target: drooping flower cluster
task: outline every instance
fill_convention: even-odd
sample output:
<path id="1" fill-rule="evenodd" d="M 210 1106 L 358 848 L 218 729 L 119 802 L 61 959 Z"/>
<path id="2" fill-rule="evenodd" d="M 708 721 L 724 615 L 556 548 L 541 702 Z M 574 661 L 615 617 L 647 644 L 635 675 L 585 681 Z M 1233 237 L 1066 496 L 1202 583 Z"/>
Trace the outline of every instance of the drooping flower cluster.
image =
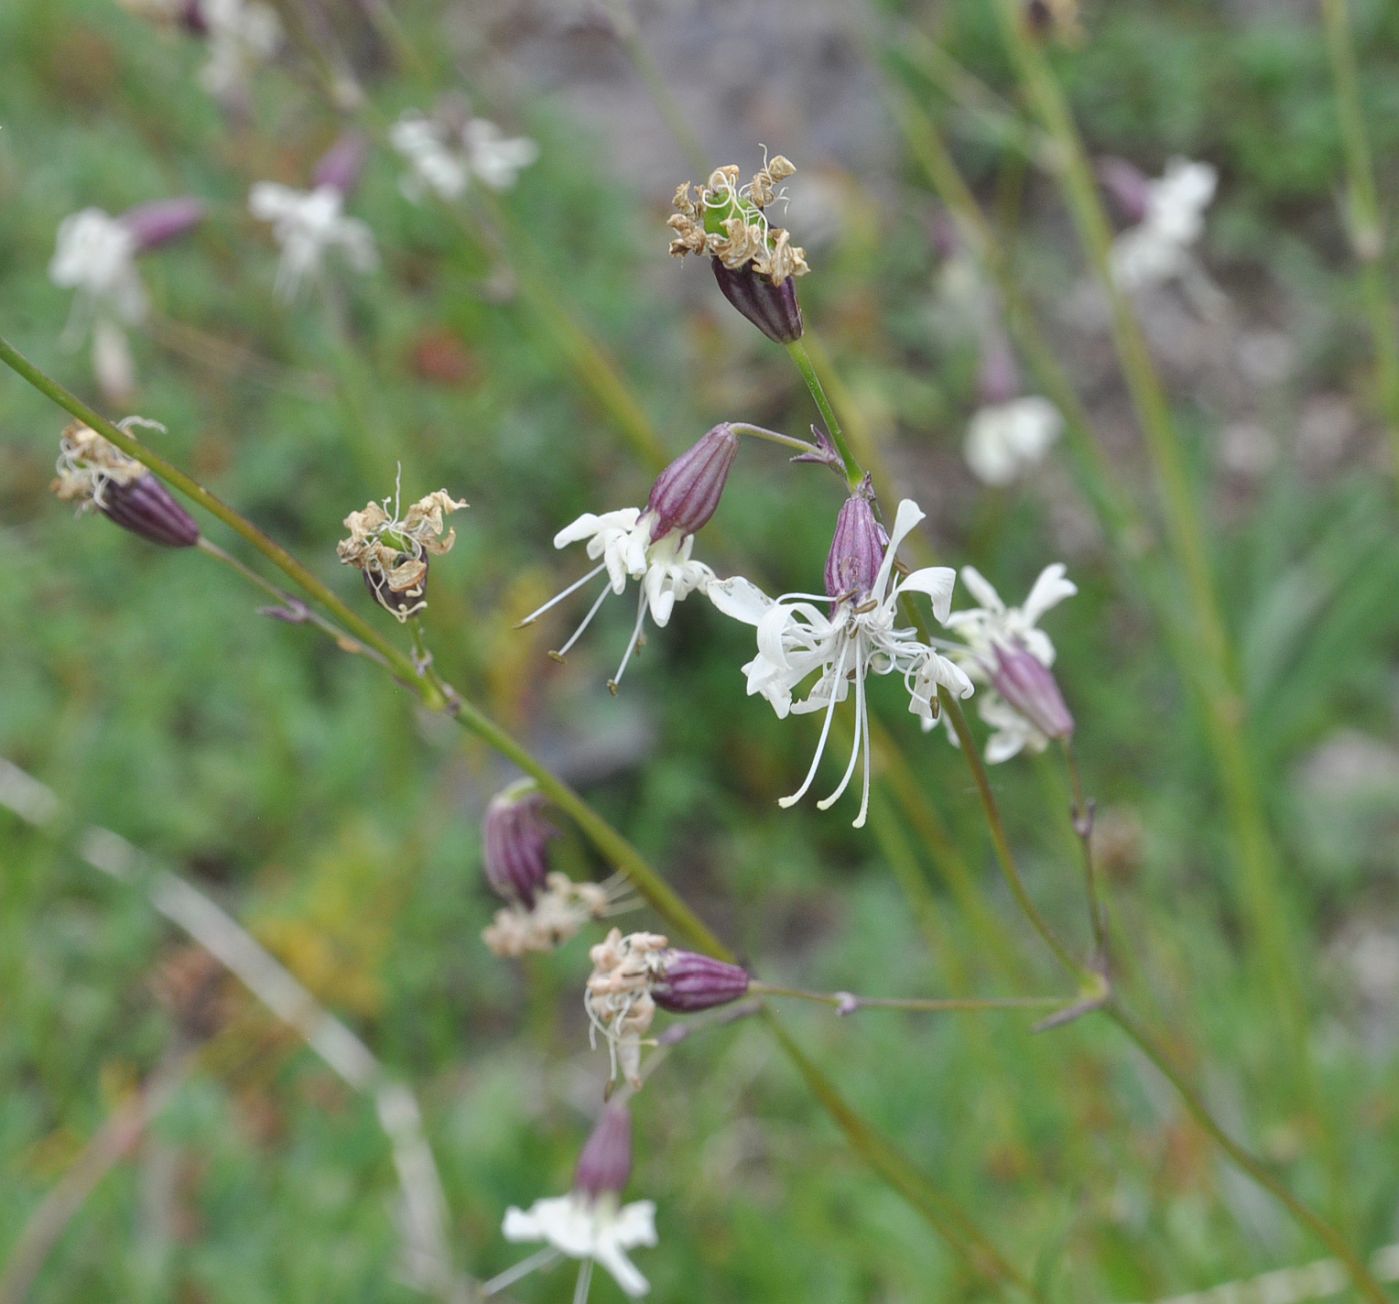
<path id="1" fill-rule="evenodd" d="M 641 1049 L 658 1007 L 680 1013 L 694 1012 L 735 1001 L 747 992 L 750 979 L 743 968 L 696 953 L 672 948 L 664 935 L 641 932 L 624 935 L 614 927 L 605 939 L 589 951 L 594 968 L 585 988 L 585 1007 L 591 1023 L 590 1036 L 594 1044 L 599 1033 L 608 1044 L 612 1076 L 621 1075 L 635 1090 L 641 1086 Z"/>
<path id="2" fill-rule="evenodd" d="M 645 509 L 625 508 L 601 514 L 586 513 L 554 535 L 556 549 L 587 540 L 587 554 L 598 565 L 521 621 L 526 626 L 605 571 L 608 579 L 580 625 L 553 656 L 564 657 L 591 622 L 609 593 L 622 594 L 629 580 L 637 582 L 640 591 L 634 628 L 618 669 L 608 687 L 615 692 L 630 659 L 640 642 L 647 612 L 658 628 L 667 626 L 676 603 L 698 590 L 703 591 L 715 577 L 710 567 L 692 559 L 694 537 L 715 512 L 738 448 L 738 437 L 727 422 L 712 429 L 661 473 L 653 486 Z"/>
<path id="3" fill-rule="evenodd" d="M 793 245 L 788 230 L 772 226 L 764 210 L 781 196 L 777 185 L 797 170 L 789 160 L 779 154 L 766 161 L 750 182 L 740 186 L 737 164 L 714 169 L 705 185 L 693 189 L 689 181 L 678 187 L 673 198 L 674 213 L 667 222 L 674 234 L 668 251 L 677 258 L 690 254 L 709 256 L 718 285 L 729 302 L 773 341 L 788 344 L 802 337 L 804 327 L 793 281 L 809 271 L 803 248 Z"/>
<path id="4" fill-rule="evenodd" d="M 390 142 L 410 167 L 399 186 L 405 196 L 417 203 L 427 192 L 447 201 L 459 199 L 475 180 L 497 192 L 513 187 L 521 172 L 539 158 L 539 146 L 527 137 L 507 137 L 494 122 L 470 115 L 461 104 L 445 104 L 430 116 L 412 110 L 403 114 L 390 131 Z"/>
<path id="5" fill-rule="evenodd" d="M 430 555 L 445 555 L 455 543 L 455 531 L 445 526 L 444 515 L 468 506 L 442 489 L 429 494 L 409 506 L 402 516 L 397 498 L 368 503 L 364 509 L 350 513 L 343 522 L 350 535 L 336 546 L 340 561 L 361 570 L 366 586 L 377 601 L 402 623 L 425 608 Z"/>
<path id="6" fill-rule="evenodd" d="M 74 422 L 63 431 L 52 490 L 61 501 L 75 502 L 79 513 L 96 509 L 122 527 L 154 543 L 171 547 L 186 547 L 196 545 L 201 534 L 194 520 L 173 498 L 166 486 L 142 465 L 82 422 Z M 117 424 L 128 434 L 135 425 L 163 431 L 161 424 L 132 415 Z"/>
<path id="7" fill-rule="evenodd" d="M 862 828 L 867 816 L 870 790 L 870 745 L 866 677 L 900 674 L 910 695 L 910 710 L 926 720 L 936 717 L 939 685 L 963 698 L 974 688 L 964 671 L 906 625 L 899 604 L 916 594 L 930 598 L 933 615 L 941 624 L 947 621 L 956 573 L 949 567 L 928 567 L 894 578 L 898 548 L 925 514 L 909 499 L 899 503 L 893 533 L 886 538 L 867 495 L 858 491 L 842 507 L 827 563 L 825 594 L 792 593 L 774 600 L 741 576 L 709 585 L 708 596 L 721 612 L 756 628 L 758 653 L 745 667 L 749 693 L 765 696 L 778 716 L 825 711 L 815 757 L 800 788 L 779 803 L 788 807 L 801 799 L 813 783 L 828 740 L 836 706 L 854 690 L 856 702 L 854 734 L 849 763 L 837 788 L 817 805 L 825 810 L 844 793 L 863 754 L 862 800 L 854 824 Z M 795 691 L 815 674 L 816 679 L 804 698 L 794 700 Z"/>
<path id="8" fill-rule="evenodd" d="M 657 1244 L 654 1202 L 640 1201 L 622 1205 L 619 1200 L 631 1173 L 631 1118 L 626 1105 L 616 1102 L 606 1105 L 579 1158 L 572 1192 L 564 1196 L 537 1200 L 527 1211 L 514 1207 L 507 1210 L 502 1231 L 508 1241 L 544 1242 L 561 1255 L 601 1265 L 616 1281 L 625 1294 L 634 1299 L 648 1294 L 649 1284 L 628 1257 L 626 1250 Z M 514 1270 L 506 1275 L 510 1281 L 518 1278 Z"/>
<path id="9" fill-rule="evenodd" d="M 563 873 L 549 869 L 548 844 L 558 833 L 544 815 L 545 800 L 528 778 L 508 787 L 489 802 L 483 823 L 483 869 L 489 887 L 507 903 L 482 934 L 486 946 L 495 954 L 505 958 L 552 950 L 576 934 L 585 923 L 625 909 L 621 899 L 629 891 L 619 877 L 603 883 L 575 882 Z"/>

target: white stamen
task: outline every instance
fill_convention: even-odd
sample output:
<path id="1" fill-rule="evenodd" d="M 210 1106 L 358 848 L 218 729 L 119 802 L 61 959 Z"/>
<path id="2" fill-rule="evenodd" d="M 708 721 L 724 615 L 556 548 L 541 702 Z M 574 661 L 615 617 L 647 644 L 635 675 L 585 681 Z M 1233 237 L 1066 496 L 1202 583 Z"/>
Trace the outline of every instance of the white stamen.
<path id="1" fill-rule="evenodd" d="M 617 672 L 613 679 L 609 683 L 609 689 L 615 693 L 628 663 L 639 641 L 647 608 L 644 590 L 639 599 L 637 617 L 634 629 Z"/>
<path id="2" fill-rule="evenodd" d="M 837 788 L 826 798 L 817 802 L 818 809 L 827 810 L 844 793 L 853 775 L 860 753 L 862 731 L 866 726 L 865 714 L 864 681 L 865 668 L 860 644 L 857 639 L 855 643 L 855 674 L 856 708 L 854 734 L 851 752 L 847 768 Z"/>
<path id="3" fill-rule="evenodd" d="M 786 809 L 797 803 L 805 794 L 813 782 L 828 739 L 837 700 L 837 687 L 844 674 L 846 658 L 849 650 L 848 640 L 842 647 L 832 679 L 831 693 L 817 749 L 806 777 L 800 788 L 795 793 L 780 799 L 778 805 Z"/>
<path id="4" fill-rule="evenodd" d="M 561 648 L 556 651 L 555 656 L 561 658 L 566 655 L 582 634 L 588 627 L 602 605 L 611 592 L 610 584 L 605 583 L 603 588 L 578 627 Z M 594 571 L 592 575 L 598 573 Z"/>

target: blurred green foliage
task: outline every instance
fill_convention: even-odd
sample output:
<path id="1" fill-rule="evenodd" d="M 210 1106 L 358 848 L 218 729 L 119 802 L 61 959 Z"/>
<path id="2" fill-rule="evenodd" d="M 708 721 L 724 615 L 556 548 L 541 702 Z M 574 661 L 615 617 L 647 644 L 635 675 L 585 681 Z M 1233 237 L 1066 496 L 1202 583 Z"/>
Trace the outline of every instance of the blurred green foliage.
<path id="1" fill-rule="evenodd" d="M 507 101 L 487 63 L 452 71 L 456 5 L 403 6 L 408 39 L 433 65 L 416 73 L 376 58 L 366 83 L 378 112 L 425 105 L 449 87 L 540 141 L 543 155 L 480 230 L 401 198 L 395 158 L 378 149 L 350 209 L 375 229 L 382 270 L 287 308 L 271 294 L 275 252 L 244 203 L 256 179 L 302 184 L 341 124 L 294 55 L 259 74 L 249 117 L 227 117 L 197 85 L 198 43 L 154 30 L 104 0 L 14 0 L 0 8 L 0 329 L 65 382 L 89 392 L 87 356 L 60 345 L 69 302 L 44 274 L 61 217 L 187 191 L 213 205 L 204 229 L 141 262 L 155 323 L 136 345 L 142 387 L 133 409 L 166 423 L 158 445 L 362 603 L 363 589 L 332 555 L 342 516 L 401 483 L 411 497 L 443 484 L 471 501 L 455 552 L 435 565 L 427 635 L 443 673 L 563 768 L 766 978 L 886 994 L 1055 990 L 1056 978 L 1001 890 L 960 758 L 939 737 L 923 742 L 886 684 L 873 697 L 1014 943 L 1014 974 L 988 952 L 915 835 L 911 853 L 936 907 L 921 929 L 877 839 L 809 806 L 777 810 L 810 756 L 813 721 L 778 721 L 740 688 L 751 635 L 692 602 L 645 650 L 616 702 L 604 691 L 629 619 L 610 609 L 563 668 L 546 659 L 568 616 L 526 633 L 513 624 L 576 572 L 551 535 L 580 512 L 642 502 L 651 476 L 519 294 L 513 264 L 545 279 L 613 358 L 671 453 L 723 417 L 801 431 L 813 416 L 785 360 L 664 254 L 663 206 L 688 164 L 648 177 L 619 167 L 628 145 L 579 119 L 564 91 L 521 84 Z M 1315 1009 L 1315 1058 L 1340 1166 L 1330 1174 L 1243 946 L 1213 773 L 1191 707 L 1128 568 L 1105 547 L 1066 463 L 1011 492 L 977 489 L 960 462 L 961 430 L 975 405 L 976 339 L 935 314 L 934 204 L 887 123 L 867 166 L 768 142 L 839 181 L 841 230 L 803 287 L 808 313 L 902 489 L 923 502 L 940 556 L 974 564 L 1012 596 L 1062 554 L 1083 592 L 1050 619 L 1099 822 L 1126 989 L 1192 1066 L 1218 1113 L 1366 1249 L 1399 1235 L 1394 994 L 1376 1010 L 1346 960 L 1356 928 L 1399 930 L 1393 873 L 1398 546 L 1352 270 L 1338 217 L 1339 141 L 1323 42 L 1310 15 L 1271 5 L 1136 2 L 1085 6 L 1086 40 L 1055 55 L 1091 149 L 1157 170 L 1172 153 L 1207 158 L 1222 170 L 1204 256 L 1232 302 L 1228 338 L 1267 331 L 1288 341 L 1288 364 L 1267 383 L 1168 370 L 1246 677 L 1255 741 Z M 61 414 L 9 375 L 0 381 L 0 751 L 58 791 L 74 824 L 114 828 L 221 900 L 417 1090 L 445 1182 L 460 1267 L 484 1278 L 522 1257 L 498 1235 L 504 1207 L 565 1189 L 594 1105 L 601 1057 L 588 1055 L 579 996 L 586 942 L 522 968 L 494 961 L 477 940 L 494 907 L 479 880 L 479 814 L 510 771 L 302 629 L 252 617 L 259 598 L 200 556 L 157 551 L 95 519 L 72 520 L 46 493 Z M 1061 1302 L 1138 1300 L 1310 1258 L 1317 1249 L 1219 1159 L 1140 1059 L 1092 1019 L 1037 1038 L 1019 1016 L 944 1019 L 795 1012 L 790 1019 L 859 1107 Z M 230 1011 L 150 1136 L 88 1199 L 42 1271 L 36 1300 L 401 1300 L 391 1157 L 374 1113 L 248 999 L 229 992 Z M 852 1156 L 768 1040 L 741 1024 L 684 1043 L 639 1100 L 635 1193 L 658 1201 L 661 1248 L 637 1254 L 659 1300 L 979 1300 L 989 1290 Z M 0 1208 L 1 1254 L 105 1119 L 179 1040 L 157 980 L 184 944 L 135 889 L 96 877 L 71 849 L 0 814 L 0 1145 L 9 1196 Z M 838 501 L 835 483 L 746 447 L 700 554 L 786 589 L 816 583 Z M 1051 316 L 1083 273 L 1051 184 L 944 98 L 909 58 L 896 73 L 938 118 L 1018 251 L 1027 291 Z M 1081 910 L 1064 780 L 1052 761 L 1018 760 L 993 776 L 1038 900 L 1080 940 Z M 874 42 L 916 25 L 1018 108 L 1017 92 L 986 5 L 883 8 Z M 1399 11 L 1354 5 L 1369 128 L 1391 200 L 1399 147 Z M 1065 359 L 1107 432 L 1122 479 L 1151 502 L 1134 432 L 1101 337 L 1065 327 Z M 1224 460 L 1229 426 L 1264 425 L 1278 455 L 1246 476 Z M 564 1267 L 513 1288 L 521 1300 L 568 1298 Z M 1348 433 L 1335 456 L 1306 443 L 1327 413 Z M 606 873 L 572 837 L 559 852 L 575 873 Z M 725 128 L 757 143 L 737 108 Z"/>

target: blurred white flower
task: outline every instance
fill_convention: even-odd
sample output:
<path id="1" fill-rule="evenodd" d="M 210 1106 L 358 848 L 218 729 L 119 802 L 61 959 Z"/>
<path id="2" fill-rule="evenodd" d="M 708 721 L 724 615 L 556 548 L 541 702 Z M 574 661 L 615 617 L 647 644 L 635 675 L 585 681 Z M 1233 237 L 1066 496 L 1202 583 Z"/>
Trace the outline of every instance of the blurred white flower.
<path id="1" fill-rule="evenodd" d="M 428 192 L 446 200 L 455 200 L 465 193 L 474 178 L 493 190 L 506 190 L 514 185 L 520 172 L 538 159 L 539 147 L 534 141 L 524 137 L 508 138 L 492 121 L 470 117 L 463 122 L 449 120 L 448 116 L 431 117 L 415 112 L 403 114 L 390 132 L 391 143 L 409 164 L 409 170 L 399 184 L 406 197 L 418 202 Z"/>
<path id="2" fill-rule="evenodd" d="M 964 447 L 965 458 L 972 472 L 985 483 L 997 486 L 1008 484 L 1039 463 L 1062 432 L 1063 420 L 1057 408 L 1047 399 L 1037 396 L 1025 396 L 985 406 L 975 413 L 969 425 Z"/>
<path id="3" fill-rule="evenodd" d="M 252 73 L 275 54 L 282 35 L 281 22 L 275 10 L 258 0 L 199 0 L 196 10 L 199 21 L 207 32 L 208 60 L 198 76 L 202 86 L 218 99 L 231 100 L 246 96 Z"/>
<path id="4" fill-rule="evenodd" d="M 338 247 L 353 270 L 368 273 L 377 265 L 377 255 L 371 230 L 363 221 L 342 215 L 344 197 L 339 189 L 325 184 L 307 192 L 272 182 L 258 182 L 251 189 L 248 206 L 254 217 L 272 223 L 273 233 L 283 252 L 276 279 L 277 292 L 285 299 L 294 298 L 304 280 L 320 275 L 327 251 Z"/>
<path id="5" fill-rule="evenodd" d="M 557 659 L 565 656 L 594 618 L 609 593 L 621 595 L 630 579 L 638 582 L 639 591 L 636 622 L 620 665 L 609 686 L 614 693 L 639 642 L 647 611 L 658 628 L 667 625 L 675 604 L 697 589 L 702 590 L 714 579 L 711 568 L 691 558 L 695 536 L 675 528 L 653 537 L 660 520 L 656 511 L 627 508 L 601 514 L 585 513 L 556 534 L 553 545 L 558 549 L 587 539 L 587 556 L 599 562 L 593 569 L 521 621 L 526 626 L 605 570 L 608 574 L 603 589 L 576 630 L 554 655 Z"/>
<path id="6" fill-rule="evenodd" d="M 1170 160 L 1162 177 L 1145 183 L 1143 220 L 1120 234 L 1114 242 L 1109 256 L 1115 281 L 1123 290 L 1134 290 L 1160 284 L 1188 274 L 1192 266 L 1191 248 L 1203 232 L 1204 214 L 1216 191 L 1217 172 L 1211 164 L 1177 158 Z"/>
<path id="7" fill-rule="evenodd" d="M 507 1240 L 519 1242 L 543 1241 L 559 1253 L 575 1259 L 597 1262 L 610 1273 L 626 1295 L 634 1299 L 646 1295 L 650 1285 L 625 1253 L 636 1247 L 657 1245 L 654 1201 L 638 1201 L 621 1206 L 614 1193 L 607 1192 L 594 1196 L 577 1189 L 564 1196 L 537 1200 L 527 1211 L 512 1207 L 507 1210 L 502 1231 Z"/>
<path id="8" fill-rule="evenodd" d="M 950 652 L 972 679 L 985 686 L 976 698 L 980 718 L 992 731 L 984 750 L 988 764 L 1006 761 L 1025 749 L 1035 754 L 1047 748 L 1050 737 L 1066 737 L 1073 732 L 1073 722 L 1049 670 L 1056 658 L 1055 647 L 1037 623 L 1046 612 L 1078 591 L 1060 562 L 1045 568 L 1037 578 L 1023 606 L 1007 607 L 993 586 L 973 567 L 962 567 L 963 584 L 982 605 L 951 614 L 944 623 L 948 629 L 966 641 L 964 647 Z"/>
<path id="9" fill-rule="evenodd" d="M 138 246 L 136 236 L 126 223 L 93 206 L 66 217 L 58 228 L 55 253 L 49 268 L 50 279 L 58 286 L 77 291 L 75 307 L 88 319 L 101 314 L 130 325 L 140 322 L 146 314 L 147 300 L 134 261 Z"/>
<path id="10" fill-rule="evenodd" d="M 147 316 L 148 300 L 134 262 L 140 243 L 129 225 L 93 206 L 70 215 L 60 224 L 48 275 L 55 285 L 75 291 L 73 306 L 64 335 L 65 343 L 74 348 L 91 331 L 94 374 L 107 401 L 120 402 L 135 389 L 135 371 L 125 328 L 139 323 Z"/>
<path id="11" fill-rule="evenodd" d="M 854 688 L 857 703 L 854 736 L 848 767 L 837 788 L 817 805 L 825 810 L 845 792 L 863 752 L 864 767 L 862 801 L 853 826 L 862 827 L 867 817 L 870 789 L 870 747 L 865 677 L 901 673 L 913 699 L 910 709 L 921 716 L 932 712 L 925 686 L 944 683 L 961 698 L 973 693 L 973 683 L 958 666 L 918 638 L 914 629 L 898 625 L 898 603 L 904 594 L 925 594 L 931 601 L 934 615 L 941 623 L 948 618 L 956 572 L 946 567 L 923 568 L 894 580 L 893 569 L 899 545 L 925 514 L 907 498 L 898 505 L 894 528 L 872 581 L 847 594 L 787 594 L 774 601 L 741 576 L 709 585 L 708 596 L 721 612 L 756 628 L 758 655 L 745 665 L 749 694 L 763 694 L 779 716 L 825 710 L 825 717 L 815 756 L 800 789 L 778 803 L 787 808 L 802 798 L 813 782 L 829 736 L 835 706 Z M 804 699 L 794 703 L 793 691 L 815 672 L 819 677 Z M 828 575 L 842 570 L 828 562 Z M 839 527 L 833 551 L 842 544 Z M 823 608 L 833 603 L 829 616 Z"/>

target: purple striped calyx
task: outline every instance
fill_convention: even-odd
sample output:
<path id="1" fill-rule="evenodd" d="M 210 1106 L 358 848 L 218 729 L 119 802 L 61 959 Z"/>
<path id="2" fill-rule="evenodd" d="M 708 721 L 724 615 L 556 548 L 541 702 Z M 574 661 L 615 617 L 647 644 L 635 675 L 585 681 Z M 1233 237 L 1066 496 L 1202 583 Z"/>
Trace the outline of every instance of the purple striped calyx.
<path id="1" fill-rule="evenodd" d="M 749 988 L 750 976 L 742 967 L 694 952 L 673 949 L 663 953 L 650 984 L 650 993 L 657 1006 L 675 1013 L 695 1012 L 731 1002 L 744 996 Z"/>
<path id="2" fill-rule="evenodd" d="M 992 675 L 992 684 L 1007 703 L 1047 738 L 1064 739 L 1074 734 L 1075 722 L 1065 703 L 1054 675 L 1038 658 L 1025 649 L 998 645 L 994 648 L 997 665 Z"/>
<path id="3" fill-rule="evenodd" d="M 133 207 L 121 215 L 119 220 L 130 233 L 137 253 L 142 253 L 179 238 L 190 232 L 204 220 L 208 209 L 203 201 L 193 196 L 182 196 L 153 201 Z"/>
<path id="4" fill-rule="evenodd" d="M 887 533 L 875 517 L 872 504 L 866 492 L 856 491 L 841 507 L 825 569 L 825 588 L 831 598 L 861 598 L 873 589 L 888 543 Z"/>
<path id="5" fill-rule="evenodd" d="M 629 1109 L 622 1103 L 610 1103 L 605 1106 L 580 1155 L 575 1172 L 574 1189 L 596 1199 L 605 1195 L 619 1195 L 625 1188 L 630 1177 L 632 1165 L 632 1123 Z"/>
<path id="6" fill-rule="evenodd" d="M 738 437 L 729 423 L 721 423 L 713 428 L 663 470 L 651 489 L 646 510 L 654 515 L 651 538 L 658 539 L 671 532 L 692 536 L 709 521 L 717 508 L 738 449 Z"/>
<path id="7" fill-rule="evenodd" d="M 488 884 L 503 899 L 532 908 L 536 894 L 544 888 L 549 868 L 548 843 L 558 832 L 544 816 L 545 800 L 528 779 L 501 791 L 488 805 L 483 823 L 483 868 Z"/>
<path id="8" fill-rule="evenodd" d="M 717 256 L 711 262 L 717 284 L 726 299 L 767 337 L 777 343 L 788 344 L 799 340 L 805 331 L 794 278 L 789 277 L 775 285 L 750 264 L 738 269 L 729 268 Z"/>

